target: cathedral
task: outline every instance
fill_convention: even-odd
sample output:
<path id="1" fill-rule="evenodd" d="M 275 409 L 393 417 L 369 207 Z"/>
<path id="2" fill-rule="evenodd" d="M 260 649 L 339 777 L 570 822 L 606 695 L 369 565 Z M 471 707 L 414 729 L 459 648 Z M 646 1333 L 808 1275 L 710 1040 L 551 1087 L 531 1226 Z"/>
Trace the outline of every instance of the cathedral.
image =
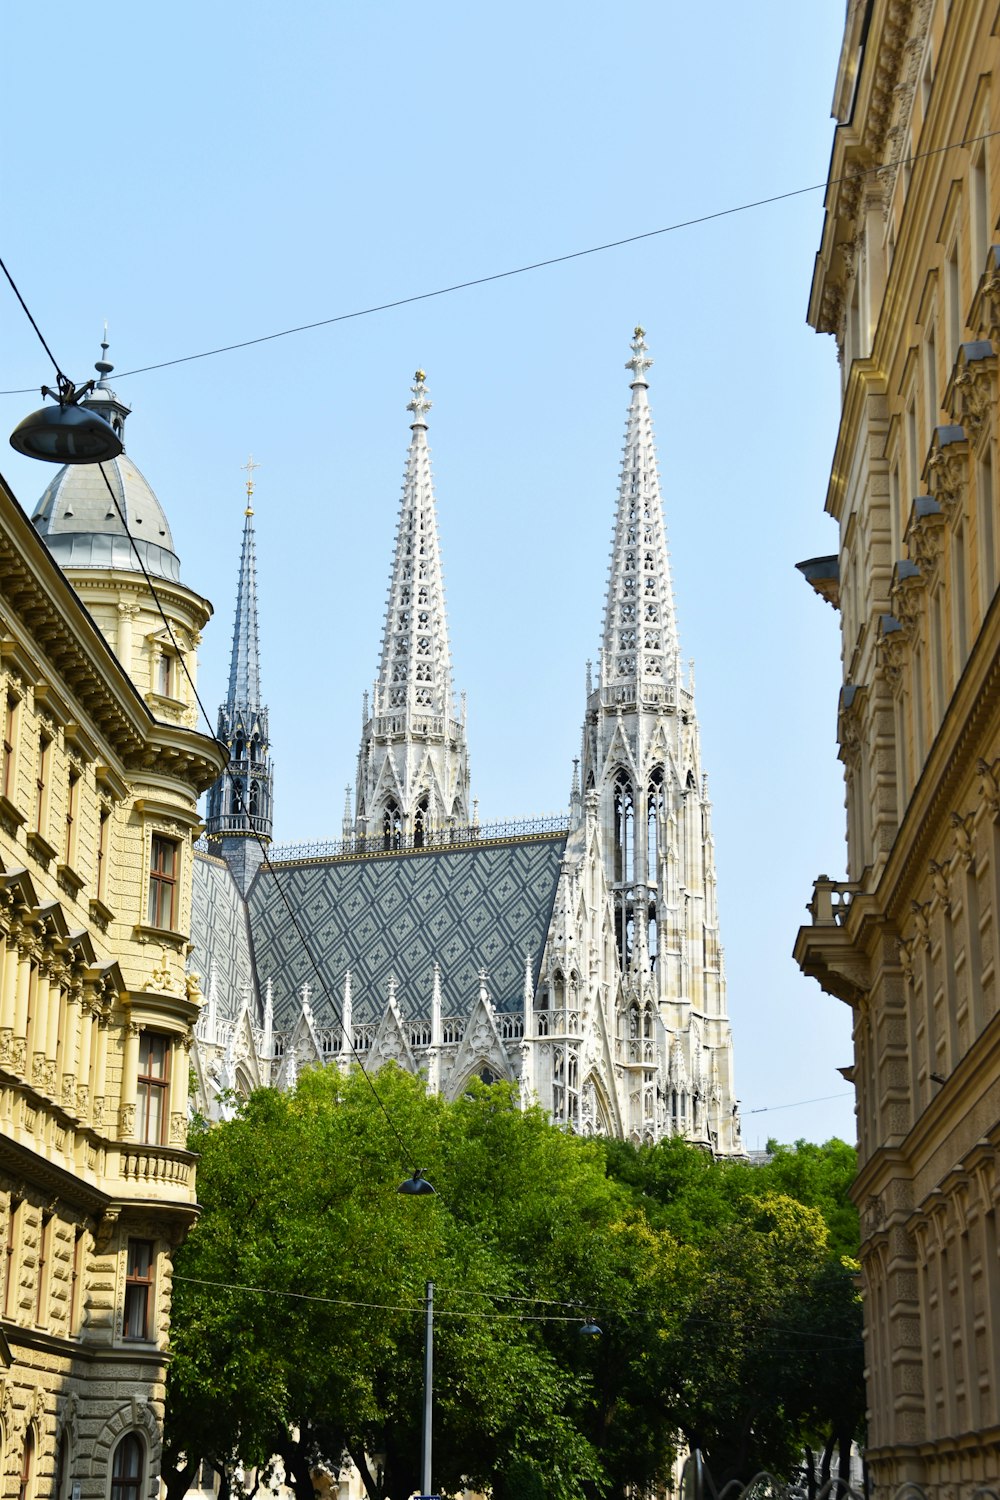
<path id="1" fill-rule="evenodd" d="M 274 786 L 259 658 L 252 468 L 248 484 L 229 682 L 216 729 L 231 755 L 228 770 L 212 787 L 193 872 L 191 969 L 205 994 L 193 1055 L 199 1107 L 211 1118 L 226 1112 L 234 1096 L 261 1085 L 290 1087 L 302 1067 L 361 1063 L 372 1072 L 390 1059 L 453 1098 L 475 1077 L 509 1081 L 567 1128 L 648 1142 L 679 1134 L 721 1155 L 742 1154 L 718 920 L 710 802 L 701 757 L 693 678 L 682 671 L 648 390 L 650 364 L 642 329 L 636 328 L 627 365 L 631 387 L 600 656 L 595 674 L 588 665 L 581 751 L 565 818 L 517 824 L 482 825 L 471 790 L 464 704 L 456 713 L 427 427 L 431 404 L 422 370 L 411 387 L 409 441 L 377 680 L 364 701 L 356 774 L 339 841 L 285 847 L 273 843 Z"/>

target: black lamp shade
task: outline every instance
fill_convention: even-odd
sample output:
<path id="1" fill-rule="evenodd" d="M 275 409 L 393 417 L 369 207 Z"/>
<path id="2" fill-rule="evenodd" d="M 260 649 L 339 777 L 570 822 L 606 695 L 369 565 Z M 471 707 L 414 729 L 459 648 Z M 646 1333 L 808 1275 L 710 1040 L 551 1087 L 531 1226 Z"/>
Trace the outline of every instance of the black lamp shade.
<path id="1" fill-rule="evenodd" d="M 22 420 L 11 435 L 10 442 L 14 449 L 28 457 L 59 464 L 97 463 L 118 457 L 124 450 L 123 444 L 110 425 L 94 411 L 71 404 L 44 406 Z"/>
<path id="2" fill-rule="evenodd" d="M 412 1175 L 401 1183 L 397 1189 L 398 1193 L 406 1195 L 420 1195 L 435 1194 L 435 1188 L 422 1176 L 422 1169 L 416 1169 Z"/>

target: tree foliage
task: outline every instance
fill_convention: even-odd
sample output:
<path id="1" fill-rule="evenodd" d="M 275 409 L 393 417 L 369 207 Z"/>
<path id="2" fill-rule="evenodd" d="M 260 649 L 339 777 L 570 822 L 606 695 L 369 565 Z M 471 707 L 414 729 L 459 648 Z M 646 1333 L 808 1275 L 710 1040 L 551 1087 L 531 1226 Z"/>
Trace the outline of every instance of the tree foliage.
<path id="1" fill-rule="evenodd" d="M 434 1484 L 436 1490 L 491 1489 L 495 1497 L 619 1497 L 666 1474 L 679 1438 L 700 1443 L 721 1473 L 762 1459 L 779 1469 L 832 1422 L 857 1425 L 839 1353 L 855 1338 L 856 1294 L 837 1257 L 851 1233 L 845 1193 L 849 1147 L 778 1149 L 768 1168 L 720 1163 L 675 1140 L 650 1149 L 577 1138 L 551 1126 L 539 1110 L 521 1111 L 512 1089 L 476 1085 L 454 1104 L 426 1095 L 420 1082 L 390 1068 L 379 1073 L 377 1099 L 364 1075 L 320 1069 L 303 1074 L 292 1093 L 256 1092 L 227 1124 L 196 1131 L 202 1217 L 176 1257 L 165 1476 L 173 1500 L 187 1489 L 195 1457 L 215 1464 L 227 1494 L 241 1473 L 279 1460 L 298 1500 L 312 1500 L 317 1473 L 355 1461 L 372 1500 L 402 1500 L 419 1486 L 424 1284 L 435 1282 Z M 401 1140 L 435 1185 L 434 1197 L 399 1196 Z M 599 1321 L 600 1338 L 580 1337 L 586 1318 Z M 840 1380 L 824 1358 L 836 1346 Z"/>

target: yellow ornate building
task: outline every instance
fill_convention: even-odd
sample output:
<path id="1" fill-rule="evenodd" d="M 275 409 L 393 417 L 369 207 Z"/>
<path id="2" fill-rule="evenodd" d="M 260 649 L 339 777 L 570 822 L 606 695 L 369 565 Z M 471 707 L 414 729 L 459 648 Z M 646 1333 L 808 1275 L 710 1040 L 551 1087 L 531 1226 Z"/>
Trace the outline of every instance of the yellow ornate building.
<path id="1" fill-rule="evenodd" d="M 186 1148 L 189 1043 L 200 1004 L 197 980 L 186 975 L 196 797 L 219 773 L 223 761 L 213 741 L 195 732 L 193 704 L 178 653 L 190 662 L 210 607 L 180 583 L 166 522 L 146 483 L 125 457 L 105 466 L 172 625 L 165 628 L 96 468 L 61 469 L 33 526 L 0 480 L 0 1193 L 0 1315 L 11 1359 L 0 1370 L 0 1495 L 29 1500 L 138 1500 L 159 1494 L 160 1430 L 171 1283 L 170 1252 L 195 1217 L 194 1162 Z M 94 401 L 116 403 L 105 385 Z"/>
<path id="2" fill-rule="evenodd" d="M 847 801 L 847 880 L 819 878 L 795 954 L 803 970 L 852 1007 L 860 1156 L 856 1197 L 861 1213 L 870 1420 L 868 1456 L 878 1495 L 909 1479 L 934 1496 L 963 1496 L 1000 1475 L 1000 1261 L 998 1255 L 1000 1084 L 1000 523 L 997 511 L 997 350 L 1000 346 L 1000 41 L 996 0 L 850 0 L 833 106 L 837 127 L 808 319 L 817 330 L 834 334 L 842 364 L 843 407 L 825 509 L 839 524 L 838 553 L 800 565 L 816 589 L 840 608 L 844 675 L 837 722 Z"/>

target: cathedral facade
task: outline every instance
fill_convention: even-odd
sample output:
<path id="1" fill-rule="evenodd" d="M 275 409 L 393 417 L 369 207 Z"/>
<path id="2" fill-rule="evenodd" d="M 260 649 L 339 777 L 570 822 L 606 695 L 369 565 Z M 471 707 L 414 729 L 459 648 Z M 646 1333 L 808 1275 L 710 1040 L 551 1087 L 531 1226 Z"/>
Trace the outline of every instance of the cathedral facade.
<path id="1" fill-rule="evenodd" d="M 631 388 L 600 659 L 595 673 L 588 667 L 582 744 L 565 819 L 483 826 L 471 792 L 465 711 L 456 712 L 427 427 L 430 405 L 423 372 L 417 371 L 408 408 L 411 426 L 378 676 L 364 703 L 356 775 L 339 842 L 280 847 L 273 844 L 273 778 L 260 678 L 252 494 L 248 488 L 230 676 L 217 733 L 230 750 L 230 766 L 209 794 L 205 840 L 195 860 L 191 960 L 207 997 L 193 1054 L 201 1107 L 210 1116 L 225 1110 L 231 1095 L 264 1084 L 290 1087 L 302 1066 L 398 1063 L 454 1098 L 473 1076 L 510 1082 L 567 1128 L 651 1142 L 676 1133 L 723 1155 L 742 1153 L 718 921 L 710 806 L 691 681 L 682 670 L 648 391 L 649 359 L 642 329 L 636 329 L 629 365 Z"/>

